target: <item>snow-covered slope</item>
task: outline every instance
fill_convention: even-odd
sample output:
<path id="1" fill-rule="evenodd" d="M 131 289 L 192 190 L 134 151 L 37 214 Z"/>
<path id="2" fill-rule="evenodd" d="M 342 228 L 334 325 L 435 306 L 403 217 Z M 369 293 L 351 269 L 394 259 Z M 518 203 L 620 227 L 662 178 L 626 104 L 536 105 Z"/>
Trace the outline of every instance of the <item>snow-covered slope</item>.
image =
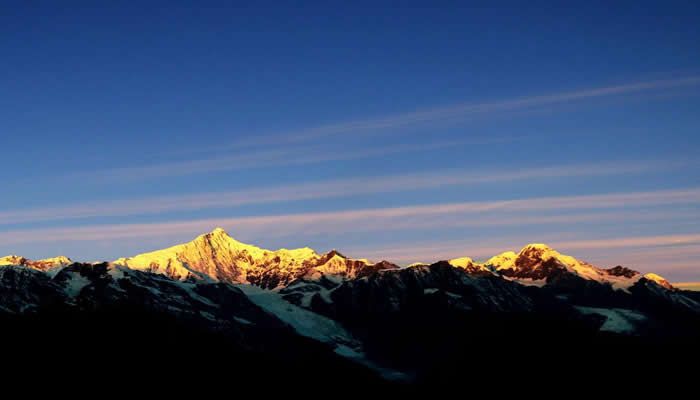
<path id="1" fill-rule="evenodd" d="M 349 279 L 359 276 L 365 268 L 375 269 L 378 264 L 372 264 L 365 260 L 355 260 L 347 258 L 335 251 L 320 255 L 310 248 L 269 250 L 242 243 L 232 238 L 220 227 L 211 232 L 200 236 L 190 242 L 129 258 L 121 258 L 113 262 L 134 269 L 163 274 L 174 279 L 203 278 L 207 277 L 217 280 L 232 283 L 248 283 L 269 289 L 286 286 L 294 280 L 302 276 L 341 275 Z"/>
<path id="2" fill-rule="evenodd" d="M 266 290 L 250 285 L 237 285 L 236 287 L 244 292 L 252 302 L 256 304 L 291 326 L 300 334 L 334 346 L 336 351 L 343 355 L 351 354 L 355 357 L 363 357 L 361 344 L 337 322 L 306 309 L 290 303 L 282 298 L 279 291 Z"/>

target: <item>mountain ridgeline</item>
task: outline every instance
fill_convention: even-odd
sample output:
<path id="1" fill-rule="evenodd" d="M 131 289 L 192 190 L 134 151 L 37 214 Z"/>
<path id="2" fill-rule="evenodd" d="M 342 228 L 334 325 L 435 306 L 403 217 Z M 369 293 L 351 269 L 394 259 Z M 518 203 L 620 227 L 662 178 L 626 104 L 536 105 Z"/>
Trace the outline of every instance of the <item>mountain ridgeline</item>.
<path id="1" fill-rule="evenodd" d="M 190 368 L 226 356 L 238 361 L 226 373 L 233 373 L 249 382 L 264 382 L 271 365 L 286 372 L 276 378 L 294 384 L 312 374 L 322 382 L 332 382 L 339 375 L 358 383 L 397 390 L 418 385 L 425 387 L 466 376 L 492 382 L 505 373 L 525 382 L 535 378 L 543 367 L 552 376 L 582 372 L 595 362 L 598 372 L 638 377 L 673 359 L 672 354 L 697 354 L 700 325 L 700 297 L 697 292 L 679 290 L 657 274 L 643 274 L 622 266 L 604 269 L 562 254 L 543 244 L 530 244 L 517 253 L 507 251 L 480 264 L 468 257 L 403 267 L 390 263 L 347 258 L 335 250 L 322 255 L 308 248 L 270 251 L 236 241 L 219 228 L 190 242 L 165 249 L 104 263 L 76 263 L 65 257 L 34 261 L 14 255 L 0 259 L 0 313 L 3 343 L 23 343 L 9 348 L 22 360 L 48 359 L 100 364 L 116 361 L 100 354 L 149 355 L 150 371 L 167 376 L 173 365 L 208 378 L 225 372 Z M 52 346 L 26 344 L 45 343 L 46 332 L 53 332 Z M 556 364 L 567 368 L 550 369 Z"/>
<path id="2" fill-rule="evenodd" d="M 236 241 L 218 227 L 210 233 L 199 236 L 191 242 L 166 249 L 140 255 L 130 258 L 121 258 L 113 262 L 133 269 L 163 274 L 174 279 L 204 279 L 208 278 L 224 282 L 250 284 L 266 289 L 273 289 L 286 286 L 296 279 L 304 277 L 311 278 L 323 275 L 338 275 L 349 279 L 364 276 L 374 270 L 398 267 L 386 262 L 371 264 L 366 260 L 353 260 L 346 258 L 335 250 L 321 256 L 309 248 L 304 248 L 291 250 L 285 249 L 270 251 Z"/>

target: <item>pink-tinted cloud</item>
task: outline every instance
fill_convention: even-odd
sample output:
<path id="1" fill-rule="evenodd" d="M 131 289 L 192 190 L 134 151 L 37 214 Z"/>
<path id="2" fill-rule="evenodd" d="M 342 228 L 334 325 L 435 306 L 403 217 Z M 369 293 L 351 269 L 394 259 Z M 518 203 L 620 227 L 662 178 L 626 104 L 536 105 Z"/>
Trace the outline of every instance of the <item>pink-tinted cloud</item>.
<path id="1" fill-rule="evenodd" d="M 288 185 L 281 185 L 226 192 L 216 192 L 187 195 L 162 196 L 128 200 L 114 200 L 64 206 L 5 211 L 0 213 L 0 224 L 9 224 L 109 216 L 139 215 L 179 211 L 239 206 L 240 205 L 303 200 L 439 188 L 445 186 L 466 185 L 534 179 L 583 176 L 605 176 L 682 167 L 687 164 L 668 162 L 662 164 L 637 162 L 633 163 L 578 165 L 567 167 L 525 169 L 518 171 L 444 171 L 364 178 L 356 178 Z M 675 204 L 696 202 L 700 197 L 700 189 L 552 198 L 543 203 L 541 199 L 478 203 L 463 203 L 459 205 L 445 205 L 440 207 L 472 208 L 476 210 L 495 208 L 506 209 L 517 207 L 536 208 L 540 205 L 546 208 L 567 208 L 588 207 L 592 208 L 615 207 L 622 205 Z"/>
<path id="2" fill-rule="evenodd" d="M 217 226 L 222 226 L 250 237 L 284 236 L 294 234 L 312 235 L 326 233 L 387 231 L 402 229 L 421 229 L 441 227 L 487 226 L 508 226 L 542 224 L 564 224 L 597 221 L 647 220 L 677 218 L 687 219 L 694 216 L 683 210 L 678 211 L 670 210 L 639 213 L 635 211 L 618 210 L 614 212 L 570 212 L 565 215 L 548 215 L 553 210 L 604 209 L 648 205 L 692 203 L 700 202 L 700 191 L 666 191 L 648 193 L 540 198 L 533 199 L 486 202 L 472 202 L 402 207 L 336 211 L 328 212 L 208 219 L 140 224 L 90 226 L 63 228 L 42 228 L 12 231 L 0 233 L 0 244 L 70 240 L 90 240 L 164 236 L 180 233 L 200 233 Z M 601 246 L 614 246 L 614 241 L 601 241 Z M 573 248 L 582 244 L 566 243 Z"/>
<path id="3" fill-rule="evenodd" d="M 402 153 L 409 153 L 469 144 L 484 143 L 491 143 L 507 140 L 518 140 L 514 138 L 477 140 L 473 139 L 434 141 L 430 143 L 416 144 L 402 144 L 371 148 L 351 149 L 343 151 L 328 151 L 328 147 L 319 145 L 312 146 L 284 147 L 251 151 L 232 155 L 191 160 L 180 160 L 140 166 L 120 166 L 71 174 L 54 179 L 74 182 L 78 181 L 86 183 L 116 183 L 136 181 L 158 178 L 183 176 L 265 167 L 273 167 L 310 164 L 332 161 L 351 160 Z"/>

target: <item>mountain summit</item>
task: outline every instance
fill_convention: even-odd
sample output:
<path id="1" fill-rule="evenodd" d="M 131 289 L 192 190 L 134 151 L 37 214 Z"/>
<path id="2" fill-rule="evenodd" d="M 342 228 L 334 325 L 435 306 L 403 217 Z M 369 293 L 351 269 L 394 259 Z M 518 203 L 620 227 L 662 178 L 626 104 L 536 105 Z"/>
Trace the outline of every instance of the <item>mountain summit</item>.
<path id="1" fill-rule="evenodd" d="M 573 257 L 562 254 L 545 244 L 528 244 L 518 254 L 511 252 L 503 253 L 488 260 L 485 264 L 493 268 L 502 275 L 525 284 L 545 285 L 551 277 L 566 273 L 588 280 L 610 285 L 615 289 L 627 290 L 642 278 L 653 281 L 669 290 L 673 288 L 669 282 L 660 276 L 655 274 L 642 275 L 640 272 L 619 266 L 609 269 L 604 269 L 579 260 Z"/>
<path id="2" fill-rule="evenodd" d="M 118 259 L 113 262 L 134 269 L 158 273 L 180 280 L 192 278 L 203 279 L 209 278 L 230 283 L 248 283 L 269 289 L 285 286 L 296 279 L 311 274 L 322 274 L 340 275 L 346 278 L 355 278 L 364 268 L 376 266 L 366 260 L 355 260 L 346 258 L 334 250 L 324 255 L 320 255 L 308 247 L 289 250 L 284 248 L 273 251 L 242 243 L 232 238 L 222 228 L 216 228 L 212 232 L 198 236 L 193 241 L 168 248 L 131 257 Z"/>
<path id="3" fill-rule="evenodd" d="M 57 266 L 73 264 L 71 260 L 65 256 L 61 256 L 33 261 L 24 257 L 14 255 L 10 255 L 5 257 L 0 258 L 0 265 L 18 265 L 30 267 L 36 269 L 45 271 Z"/>

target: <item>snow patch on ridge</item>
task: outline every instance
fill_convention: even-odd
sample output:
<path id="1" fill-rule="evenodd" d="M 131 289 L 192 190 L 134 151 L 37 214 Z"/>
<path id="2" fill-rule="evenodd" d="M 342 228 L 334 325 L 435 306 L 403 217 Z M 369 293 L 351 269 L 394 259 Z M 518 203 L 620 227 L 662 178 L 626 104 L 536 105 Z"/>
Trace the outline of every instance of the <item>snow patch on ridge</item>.
<path id="1" fill-rule="evenodd" d="M 576 306 L 576 309 L 585 314 L 597 314 L 606 317 L 606 320 L 599 330 L 604 331 L 628 334 L 632 334 L 636 332 L 636 324 L 644 321 L 648 318 L 642 314 L 638 312 L 630 310 L 618 308 L 614 308 L 610 309 L 590 307 Z"/>
<path id="2" fill-rule="evenodd" d="M 529 278 L 512 278 L 504 276 L 503 277 L 504 279 L 512 281 L 522 285 L 525 286 L 543 287 L 547 284 L 547 280 L 545 279 L 541 279 L 537 280 Z"/>
<path id="3" fill-rule="evenodd" d="M 67 281 L 67 285 L 64 290 L 66 294 L 67 294 L 71 297 L 75 297 L 79 295 L 82 289 L 91 283 L 89 279 L 79 274 L 80 273 L 69 272 L 71 279 Z"/>
<path id="4" fill-rule="evenodd" d="M 251 285 L 240 284 L 235 286 L 243 291 L 252 302 L 274 315 L 291 326 L 300 334 L 317 340 L 326 343 L 337 345 L 341 344 L 352 349 L 358 353 L 362 353 L 360 343 L 348 332 L 344 328 L 334 321 L 318 314 L 292 304 L 283 299 L 278 290 L 267 290 Z"/>

